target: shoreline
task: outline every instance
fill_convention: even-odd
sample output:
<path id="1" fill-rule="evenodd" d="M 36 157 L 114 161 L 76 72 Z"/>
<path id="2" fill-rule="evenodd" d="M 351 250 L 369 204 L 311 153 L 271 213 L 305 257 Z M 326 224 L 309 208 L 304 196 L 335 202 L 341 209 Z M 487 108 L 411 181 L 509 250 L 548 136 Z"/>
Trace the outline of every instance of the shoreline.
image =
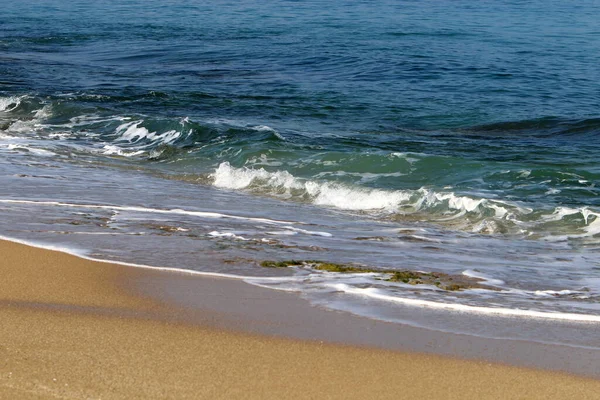
<path id="1" fill-rule="evenodd" d="M 500 364 L 554 368 L 547 364 L 567 355 L 566 363 L 585 364 L 586 360 L 576 349 L 448 334 L 392 324 L 314 307 L 297 295 L 261 288 L 236 280 L 125 266 L 108 262 L 92 261 L 63 253 L 0 240 L 1 268 L 4 279 L 0 283 L 0 314 L 5 322 L 0 329 L 0 353 L 5 361 L 0 367 L 0 394 L 17 398 L 79 398 L 83 397 L 126 398 L 158 397 L 197 398 L 202 396 L 259 398 L 285 396 L 289 398 L 326 397 L 338 398 L 363 397 L 398 398 L 399 392 L 408 398 L 501 398 L 512 397 L 535 398 L 563 397 L 594 398 L 600 389 L 598 358 L 590 355 L 588 370 L 595 379 L 560 373 Z M 561 369 L 583 375 L 568 365 Z"/>
<path id="2" fill-rule="evenodd" d="M 368 347 L 431 354 L 531 368 L 569 373 L 586 377 L 600 379 L 600 346 L 593 347 L 562 343 L 539 341 L 513 337 L 508 338 L 481 336 L 447 330 L 440 330 L 378 318 L 372 318 L 346 311 L 312 304 L 298 292 L 275 290 L 246 282 L 243 277 L 228 274 L 153 266 L 128 262 L 103 260 L 90 257 L 74 249 L 0 236 L 0 240 L 48 251 L 57 252 L 94 263 L 108 264 L 120 267 L 121 280 L 117 284 L 126 291 L 162 304 L 175 305 L 178 309 L 178 321 L 187 324 L 206 326 L 239 332 Z M 555 324 L 534 319 L 500 319 L 492 315 L 485 319 L 472 314 L 470 324 L 492 324 L 496 328 L 506 324 L 513 324 L 524 330 L 539 332 L 553 328 Z M 590 328 L 584 325 L 570 325 L 561 332 L 568 335 L 573 329 Z M 447 314 L 444 318 L 460 318 L 465 323 L 469 314 Z M 403 311 L 422 313 L 428 309 L 419 307 L 410 307 Z M 439 314 L 426 314 L 428 318 L 440 318 Z M 205 318 L 218 313 L 218 318 Z"/>

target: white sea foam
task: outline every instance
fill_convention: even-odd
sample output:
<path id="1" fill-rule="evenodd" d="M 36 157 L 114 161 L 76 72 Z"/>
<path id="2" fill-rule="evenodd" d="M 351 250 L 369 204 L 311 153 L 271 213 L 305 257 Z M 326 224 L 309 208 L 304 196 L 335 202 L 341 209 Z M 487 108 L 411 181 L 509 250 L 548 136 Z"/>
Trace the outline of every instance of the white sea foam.
<path id="1" fill-rule="evenodd" d="M 23 240 L 0 235 L 0 240 L 3 240 L 26 245 L 33 247 L 50 250 L 72 255 L 84 259 L 97 262 L 114 264 L 132 267 L 164 271 L 174 273 L 189 275 L 194 275 L 242 280 L 249 279 L 255 279 L 260 280 L 261 278 L 248 277 L 230 274 L 200 271 L 177 268 L 156 267 L 148 265 L 133 263 L 111 260 L 105 260 L 88 256 L 86 250 L 80 249 L 75 247 L 71 247 L 52 245 L 29 240 Z"/>
<path id="2" fill-rule="evenodd" d="M 231 232 L 223 232 L 213 231 L 208 233 L 208 235 L 212 237 L 223 238 L 233 239 L 234 240 L 246 241 L 250 240 Z"/>
<path id="3" fill-rule="evenodd" d="M 52 115 L 52 108 L 51 104 L 46 104 L 41 108 L 32 112 L 33 114 L 33 118 L 24 120 L 18 120 L 14 122 L 9 126 L 7 130 L 8 132 L 25 133 L 29 134 L 43 129 L 47 125 L 44 125 L 44 121 Z"/>
<path id="4" fill-rule="evenodd" d="M 528 178 L 531 174 L 532 171 L 530 170 L 522 170 L 520 171 L 519 172 L 519 178 Z"/>
<path id="5" fill-rule="evenodd" d="M 53 139 L 65 139 L 71 137 L 72 137 L 73 133 L 71 132 L 53 132 L 47 134 L 47 137 Z"/>
<path id="6" fill-rule="evenodd" d="M 444 204 L 448 209 L 459 211 L 459 214 L 454 214 L 449 218 L 456 218 L 468 213 L 476 212 L 481 213 L 486 210 L 493 210 L 495 218 L 502 219 L 510 219 L 517 213 L 522 215 L 528 214 L 532 211 L 513 203 L 493 199 L 479 198 L 479 199 L 466 196 L 461 196 L 451 192 L 437 192 L 426 188 L 422 188 L 417 191 L 420 195 L 417 201 L 414 205 L 416 209 L 434 208 Z"/>
<path id="7" fill-rule="evenodd" d="M 487 285 L 496 286 L 504 286 L 505 282 L 499 279 L 493 278 L 488 275 L 482 273 L 477 271 L 471 270 L 470 269 L 462 272 L 462 275 L 469 277 L 478 279 L 482 279 Z"/>
<path id="8" fill-rule="evenodd" d="M 270 189 L 276 194 L 290 197 L 294 191 L 301 192 L 300 195 L 308 195 L 314 204 L 335 207 L 348 210 L 396 209 L 400 204 L 410 199 L 412 193 L 400 191 L 393 192 L 374 189 L 366 189 L 345 186 L 340 184 L 314 181 L 296 178 L 287 171 L 268 172 L 264 169 L 234 168 L 227 161 L 220 164 L 215 172 L 211 175 L 213 179 L 213 186 L 232 189 L 243 189 L 255 186 Z"/>
<path id="9" fill-rule="evenodd" d="M 318 205 L 329 206 L 333 206 L 341 209 L 352 210 L 370 210 L 374 209 L 393 210 L 410 199 L 412 193 L 401 191 L 388 191 L 373 189 L 367 189 L 347 187 L 342 185 L 329 183 L 321 183 L 308 181 L 305 186 L 307 193 L 314 198 L 313 203 Z"/>
<path id="10" fill-rule="evenodd" d="M 250 221 L 274 225 L 295 223 L 297 222 L 275 220 L 263 218 L 247 217 L 218 213 L 186 210 L 180 209 L 161 209 L 132 206 L 118 206 L 106 205 L 70 203 L 50 201 L 17 200 L 13 199 L 0 199 L 0 203 L 11 204 L 26 204 L 44 206 L 52 206 L 78 208 L 91 209 L 100 209 L 116 211 L 126 211 L 148 213 L 166 214 L 185 215 L 203 218 L 218 219 L 229 219 Z"/>
<path id="11" fill-rule="evenodd" d="M 170 130 L 163 133 L 151 132 L 146 128 L 140 126 L 144 121 L 139 119 L 138 121 L 128 122 L 121 125 L 116 128 L 116 132 L 120 135 L 120 139 L 133 143 L 137 142 L 143 139 L 148 139 L 154 142 L 159 141 L 163 144 L 169 144 L 171 143 L 181 136 L 181 132 L 174 130 Z"/>
<path id="12" fill-rule="evenodd" d="M 438 239 L 430 238 L 424 236 L 416 235 L 407 235 L 410 237 L 414 239 L 421 240 L 419 241 L 438 243 L 443 243 L 443 241 Z"/>
<path id="13" fill-rule="evenodd" d="M 285 190 L 294 189 L 301 189 L 302 185 L 295 177 L 286 171 L 268 172 L 264 169 L 234 168 L 227 161 L 220 164 L 216 171 L 212 175 L 213 181 L 213 185 L 217 187 L 233 189 L 243 189 L 248 187 L 255 182 L 261 181 L 264 186 L 276 188 L 280 188 Z"/>
<path id="14" fill-rule="evenodd" d="M 284 136 L 274 129 L 268 126 L 264 125 L 260 125 L 256 126 L 248 126 L 252 129 L 259 132 L 270 132 L 274 135 L 281 140 L 286 140 Z"/>
<path id="15" fill-rule="evenodd" d="M 266 234 L 276 236 L 290 236 L 297 235 L 298 233 L 298 232 L 290 230 L 287 230 L 283 231 L 272 231 L 266 232 Z"/>
<path id="16" fill-rule="evenodd" d="M 550 240 L 560 240 L 590 237 L 600 234 L 600 212 L 590 210 L 588 207 L 575 208 L 565 207 L 556 207 L 552 213 L 540 217 L 540 220 L 545 223 L 549 223 L 561 221 L 567 217 L 575 217 L 580 216 L 586 225 L 580 228 L 579 229 L 579 233 L 571 233 L 560 235 L 554 235 L 546 236 L 545 239 Z"/>
<path id="17" fill-rule="evenodd" d="M 144 153 L 144 151 L 142 150 L 136 150 L 128 151 L 121 148 L 115 145 L 105 145 L 102 150 L 101 153 L 105 155 L 116 155 L 126 157 L 131 157 L 139 155 Z"/>
<path id="18" fill-rule="evenodd" d="M 5 140 L 13 140 L 20 139 L 20 138 L 12 136 L 7 135 L 0 132 L 0 139 Z"/>
<path id="19" fill-rule="evenodd" d="M 146 128 L 142 126 L 143 120 L 127 121 L 128 119 L 119 117 L 106 120 L 117 120 L 126 121 L 116 128 L 115 133 L 119 136 L 114 142 L 105 144 L 98 152 L 105 155 L 116 155 L 126 157 L 134 157 L 145 153 L 151 148 L 159 144 L 171 144 L 182 136 L 182 132 L 174 130 L 170 130 L 160 133 L 155 131 L 151 132 Z M 186 123 L 183 119 L 180 123 Z"/>
<path id="20" fill-rule="evenodd" d="M 397 296 L 392 296 L 377 288 L 358 288 L 342 283 L 331 284 L 336 291 L 394 303 L 404 304 L 403 305 L 423 307 L 459 312 L 478 314 L 494 315 L 510 317 L 518 317 L 583 322 L 600 323 L 600 315 L 581 314 L 556 312 L 546 312 L 522 309 L 502 308 L 475 306 L 453 303 L 446 303 L 434 301 L 410 298 L 406 298 Z"/>
<path id="21" fill-rule="evenodd" d="M 47 104 L 42 107 L 42 108 L 37 110 L 33 112 L 35 119 L 40 120 L 45 119 L 51 116 L 52 114 L 52 106 L 51 104 Z"/>
<path id="22" fill-rule="evenodd" d="M 546 223 L 560 221 L 566 216 L 580 214 L 586 224 L 583 228 L 572 224 L 568 228 L 572 231 L 565 238 L 591 237 L 600 233 L 600 213 L 585 208 L 577 209 L 562 207 L 532 215 L 535 211 L 531 208 L 511 201 L 455 194 L 449 187 L 446 191 L 438 191 L 426 188 L 411 190 L 386 190 L 296 177 L 286 170 L 268 171 L 263 168 L 235 168 L 227 162 L 222 162 L 211 175 L 213 185 L 222 188 L 253 191 L 287 199 L 295 199 L 299 201 L 308 201 L 313 204 L 346 210 L 365 211 L 375 211 L 408 215 L 418 213 L 422 217 L 426 214 L 431 222 L 448 223 L 455 227 L 477 233 L 490 233 L 503 232 L 507 223 L 511 225 L 516 233 L 523 234 L 536 231 Z M 558 234 L 553 232 L 551 236 L 556 240 Z"/>
<path id="23" fill-rule="evenodd" d="M 558 290 L 560 291 L 552 290 L 538 290 L 534 291 L 535 296 L 546 297 L 550 297 L 563 296 L 568 295 L 581 294 L 581 292 L 570 290 Z"/>
<path id="24" fill-rule="evenodd" d="M 7 97 L 0 97 L 0 111 L 8 112 L 13 110 L 18 107 L 20 103 L 25 96 L 17 97 L 19 96 L 11 96 Z"/>
<path id="25" fill-rule="evenodd" d="M 277 130 L 269 126 L 265 125 L 256 125 L 245 121 L 225 118 L 215 118 L 211 119 L 204 120 L 205 123 L 213 125 L 226 125 L 232 127 L 249 129 L 260 132 L 271 132 L 277 137 L 282 140 L 286 140 Z"/>
<path id="26" fill-rule="evenodd" d="M 508 218 L 511 213 L 508 208 L 517 209 L 518 207 L 505 202 L 485 199 L 475 199 L 465 196 L 458 196 L 453 193 L 441 193 L 423 188 L 416 190 L 385 190 L 346 185 L 336 183 L 311 180 L 298 178 L 286 171 L 269 172 L 264 169 L 238 168 L 232 167 L 227 161 L 219 165 L 215 172 L 211 174 L 214 186 L 223 188 L 236 189 L 256 188 L 269 190 L 275 195 L 290 197 L 295 193 L 299 197 L 308 196 L 313 204 L 334 207 L 347 210 L 375 210 L 400 211 L 400 207 L 411 206 L 413 211 L 440 206 L 445 204 L 448 209 L 462 212 L 462 214 L 452 214 L 452 218 L 471 212 L 479 211 L 483 207 L 493 210 L 497 218 Z M 524 209 L 518 210 L 522 212 L 528 212 Z"/>
<path id="27" fill-rule="evenodd" d="M 57 154 L 48 150 L 36 148 L 29 145 L 23 144 L 9 144 L 5 147 L 9 150 L 23 150 L 31 154 L 32 154 L 43 157 L 51 157 L 56 155 Z"/>
<path id="28" fill-rule="evenodd" d="M 421 160 L 421 158 L 426 156 L 428 156 L 423 153 L 405 152 L 394 152 L 389 154 L 388 158 L 401 158 L 408 162 L 411 165 Z"/>
<path id="29" fill-rule="evenodd" d="M 85 114 L 70 118 L 68 123 L 60 125 L 53 125 L 59 127 L 73 128 L 74 127 L 83 126 L 93 124 L 103 123 L 117 121 L 126 121 L 132 119 L 129 117 L 120 116 L 116 116 L 104 117 L 96 114 L 86 115 Z"/>
<path id="30" fill-rule="evenodd" d="M 37 122 L 32 120 L 28 120 L 22 121 L 23 120 L 19 120 L 14 122 L 6 129 L 10 132 L 27 133 L 28 133 L 35 130 Z"/>
<path id="31" fill-rule="evenodd" d="M 268 126 L 264 125 L 257 125 L 259 126 L 254 126 L 253 129 L 257 131 L 270 131 L 274 132 L 276 131 L 272 128 Z"/>
<path id="32" fill-rule="evenodd" d="M 290 226 L 284 226 L 284 228 L 289 229 L 289 230 L 314 236 L 330 237 L 334 236 L 331 233 L 327 232 L 313 231 L 305 230 L 303 229 Z"/>

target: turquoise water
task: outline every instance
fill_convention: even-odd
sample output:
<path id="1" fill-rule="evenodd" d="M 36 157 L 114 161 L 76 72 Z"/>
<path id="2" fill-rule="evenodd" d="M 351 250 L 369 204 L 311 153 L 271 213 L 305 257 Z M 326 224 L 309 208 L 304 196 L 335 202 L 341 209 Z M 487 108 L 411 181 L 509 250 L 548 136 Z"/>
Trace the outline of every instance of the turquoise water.
<path id="1" fill-rule="evenodd" d="M 203 5 L 180 1 L 49 1 L 22 1 L 4 5 L 0 21 L 0 235 L 68 248 L 99 258 L 252 277 L 253 283 L 300 292 L 317 304 L 390 320 L 493 337 L 494 332 L 454 326 L 444 318 L 416 320 L 414 309 L 491 315 L 556 320 L 600 320 L 600 163 L 598 159 L 600 128 L 600 2 L 537 1 L 376 1 L 372 2 L 276 1 L 213 1 Z M 450 293 L 428 285 L 385 283 L 372 277 L 328 274 L 303 268 L 272 272 L 258 266 L 259 261 L 290 258 L 353 262 L 384 268 L 404 268 L 481 277 L 494 289 Z M 597 339 L 583 333 L 574 343 L 598 347 Z M 561 333 L 548 341 L 568 341 Z"/>

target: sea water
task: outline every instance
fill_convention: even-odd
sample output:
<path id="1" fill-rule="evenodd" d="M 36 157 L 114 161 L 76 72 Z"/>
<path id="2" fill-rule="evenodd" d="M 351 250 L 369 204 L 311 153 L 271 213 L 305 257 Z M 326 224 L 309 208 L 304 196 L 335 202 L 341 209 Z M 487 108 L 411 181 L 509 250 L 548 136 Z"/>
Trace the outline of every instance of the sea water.
<path id="1" fill-rule="evenodd" d="M 268 1 L 102 1 L 26 1 L 3 3 L 0 21 L 0 232 L 5 238 L 64 248 L 93 258 L 240 277 L 251 284 L 297 292 L 316 305 L 374 318 L 460 333 L 600 348 L 600 146 L 600 3 L 547 1 Z M 457 290 L 446 290 L 444 285 L 389 280 L 386 269 L 431 272 L 477 283 Z M 320 270 L 306 260 L 349 264 L 383 272 L 339 273 Z M 288 268 L 263 268 L 262 261 L 298 260 Z"/>

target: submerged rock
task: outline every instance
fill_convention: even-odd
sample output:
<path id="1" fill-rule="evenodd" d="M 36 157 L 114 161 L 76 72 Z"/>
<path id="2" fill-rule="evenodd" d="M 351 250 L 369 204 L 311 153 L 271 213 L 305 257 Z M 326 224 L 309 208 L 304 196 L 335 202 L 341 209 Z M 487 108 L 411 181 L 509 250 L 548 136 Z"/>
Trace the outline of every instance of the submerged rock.
<path id="1" fill-rule="evenodd" d="M 299 267 L 320 271 L 335 273 L 374 273 L 384 275 L 381 279 L 391 282 L 399 282 L 407 284 L 416 285 L 422 284 L 435 286 L 442 290 L 451 291 L 458 291 L 466 289 L 479 288 L 491 290 L 497 290 L 496 288 L 483 284 L 483 279 L 461 275 L 455 275 L 438 272 L 429 272 L 406 270 L 399 270 L 375 268 L 367 266 L 351 264 L 343 264 L 319 261 L 315 260 L 291 260 L 275 261 L 267 260 L 260 263 L 261 266 L 267 268 L 276 268 Z"/>

